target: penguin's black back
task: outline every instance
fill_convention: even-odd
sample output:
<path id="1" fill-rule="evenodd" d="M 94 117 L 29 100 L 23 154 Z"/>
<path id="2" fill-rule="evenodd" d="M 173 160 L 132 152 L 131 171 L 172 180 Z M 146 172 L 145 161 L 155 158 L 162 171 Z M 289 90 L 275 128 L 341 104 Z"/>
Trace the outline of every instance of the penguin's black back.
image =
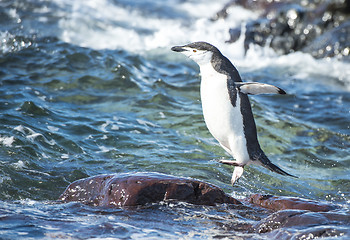
<path id="1" fill-rule="evenodd" d="M 239 93 L 238 97 L 240 97 L 240 101 L 241 105 L 240 108 L 243 118 L 244 133 L 245 135 L 248 153 L 251 160 L 257 160 L 261 157 L 259 156 L 265 155 L 260 146 L 258 140 L 257 135 L 257 131 L 256 126 L 249 99 L 247 95 L 242 93 Z"/>
<path id="2" fill-rule="evenodd" d="M 265 155 L 261 149 L 258 140 L 257 135 L 257 131 L 256 126 L 249 99 L 247 95 L 242 93 L 238 92 L 235 85 L 235 82 L 243 82 L 237 70 L 233 64 L 229 60 L 229 59 L 222 55 L 220 51 L 216 49 L 218 51 L 214 51 L 212 56 L 211 63 L 214 69 L 219 73 L 224 74 L 228 77 L 227 81 L 227 85 L 231 103 L 235 108 L 237 101 L 238 96 L 240 99 L 240 110 L 242 114 L 243 118 L 244 133 L 246 140 L 247 148 L 249 156 L 252 161 L 257 160 L 260 156 Z"/>

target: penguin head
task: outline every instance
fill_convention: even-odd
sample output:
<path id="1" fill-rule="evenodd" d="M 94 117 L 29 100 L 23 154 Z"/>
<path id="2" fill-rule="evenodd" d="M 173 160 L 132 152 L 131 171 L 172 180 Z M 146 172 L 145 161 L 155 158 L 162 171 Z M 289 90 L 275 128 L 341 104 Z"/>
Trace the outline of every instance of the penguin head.
<path id="1" fill-rule="evenodd" d="M 205 42 L 196 42 L 181 46 L 175 46 L 171 48 L 172 51 L 179 52 L 185 55 L 194 61 L 199 65 L 204 65 L 210 63 L 212 58 L 213 54 L 219 52 L 217 48 L 210 44 Z"/>

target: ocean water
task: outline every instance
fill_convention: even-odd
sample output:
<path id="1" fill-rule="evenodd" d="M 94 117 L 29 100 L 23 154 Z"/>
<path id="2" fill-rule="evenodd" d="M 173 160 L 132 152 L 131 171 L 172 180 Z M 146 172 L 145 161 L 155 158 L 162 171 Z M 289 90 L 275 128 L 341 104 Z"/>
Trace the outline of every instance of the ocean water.
<path id="1" fill-rule="evenodd" d="M 238 237 L 268 239 L 268 235 L 239 231 L 242 226 L 251 224 L 267 216 L 265 211 L 242 212 L 225 205 L 214 207 L 161 203 L 135 209 L 106 209 L 89 207 L 77 203 L 59 204 L 55 201 L 70 183 L 82 178 L 99 174 L 150 171 L 195 178 L 217 185 L 236 198 L 242 199 L 254 193 L 300 197 L 335 204 L 341 207 L 342 213 L 349 215 L 350 196 L 350 64 L 336 59 L 315 59 L 301 52 L 280 56 L 267 47 L 252 46 L 246 54 L 243 49 L 243 37 L 233 44 L 227 44 L 229 28 L 238 26 L 243 28 L 246 21 L 259 17 L 256 13 L 237 7 L 230 8 L 230 18 L 213 22 L 212 18 L 227 1 L 140 0 L 136 1 L 112 0 L 11 0 L 2 0 L 0 4 L 0 142 L 0 239 L 7 239 L 202 239 Z M 251 96 L 261 146 L 272 161 L 288 172 L 300 178 L 296 179 L 275 174 L 261 167 L 253 166 L 247 167 L 239 183 L 233 187 L 229 184 L 233 168 L 219 164 L 216 160 L 230 158 L 207 131 L 202 115 L 199 91 L 200 78 L 198 66 L 183 56 L 170 51 L 170 47 L 199 40 L 213 43 L 236 65 L 244 81 L 257 81 L 276 85 L 286 90 L 287 96 Z M 306 229 L 282 229 L 293 234 L 301 233 Z M 350 227 L 331 225 L 327 226 L 339 230 Z"/>

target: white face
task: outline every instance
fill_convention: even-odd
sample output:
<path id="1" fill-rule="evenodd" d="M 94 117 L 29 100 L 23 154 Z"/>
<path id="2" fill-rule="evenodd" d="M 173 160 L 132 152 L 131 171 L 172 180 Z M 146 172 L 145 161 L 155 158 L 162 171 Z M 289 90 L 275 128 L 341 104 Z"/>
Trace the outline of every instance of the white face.
<path id="1" fill-rule="evenodd" d="M 209 51 L 205 50 L 200 50 L 193 48 L 187 47 L 183 47 L 183 48 L 185 51 L 180 52 L 185 55 L 194 61 L 200 66 L 207 64 L 211 62 L 212 55 L 213 53 Z"/>

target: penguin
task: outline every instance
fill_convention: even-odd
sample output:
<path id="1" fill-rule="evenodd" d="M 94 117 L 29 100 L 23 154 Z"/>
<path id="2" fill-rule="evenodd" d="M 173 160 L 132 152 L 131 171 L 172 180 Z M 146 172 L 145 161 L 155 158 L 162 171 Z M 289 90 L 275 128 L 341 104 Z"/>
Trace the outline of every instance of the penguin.
<path id="1" fill-rule="evenodd" d="M 279 174 L 294 177 L 271 162 L 261 148 L 257 136 L 257 130 L 248 95 L 267 94 L 287 94 L 284 90 L 278 87 L 267 84 L 255 82 L 243 82 L 237 70 L 231 62 L 214 46 L 206 42 L 195 42 L 182 46 L 175 46 L 170 49 L 183 54 L 191 59 L 199 65 L 201 77 L 200 91 L 203 115 L 206 124 L 209 131 L 212 135 L 219 143 L 223 149 L 227 151 L 235 160 L 220 160 L 221 163 L 234 166 L 234 169 L 231 180 L 233 186 L 242 175 L 245 166 L 252 163 L 263 166 L 268 169 Z"/>

